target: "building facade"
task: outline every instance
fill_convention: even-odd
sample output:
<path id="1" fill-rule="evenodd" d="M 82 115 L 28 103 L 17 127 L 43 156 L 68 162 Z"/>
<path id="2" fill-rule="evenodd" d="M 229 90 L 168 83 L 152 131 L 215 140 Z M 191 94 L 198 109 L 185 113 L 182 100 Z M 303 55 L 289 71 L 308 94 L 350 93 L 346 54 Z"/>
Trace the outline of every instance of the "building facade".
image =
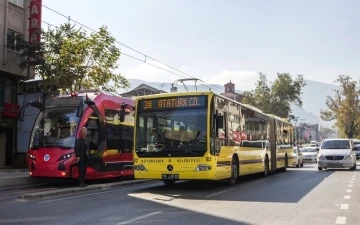
<path id="1" fill-rule="evenodd" d="M 34 77 L 34 70 L 29 71 L 20 69 L 19 64 L 25 59 L 21 57 L 20 58 L 21 50 L 18 45 L 15 37 L 22 36 L 25 40 L 29 40 L 29 21 L 30 9 L 29 9 L 31 0 L 0 0 L 0 167 L 11 166 L 13 165 L 14 157 L 16 156 L 17 140 L 16 142 L 17 121 L 18 111 L 20 107 L 17 97 L 18 86 L 21 81 L 27 79 Z"/>
<path id="2" fill-rule="evenodd" d="M 224 84 L 224 88 L 225 92 L 220 94 L 221 95 L 236 101 L 241 102 L 242 100 L 242 94 L 238 93 L 236 93 L 235 86 L 235 84 L 231 82 L 231 79 L 228 83 Z"/>

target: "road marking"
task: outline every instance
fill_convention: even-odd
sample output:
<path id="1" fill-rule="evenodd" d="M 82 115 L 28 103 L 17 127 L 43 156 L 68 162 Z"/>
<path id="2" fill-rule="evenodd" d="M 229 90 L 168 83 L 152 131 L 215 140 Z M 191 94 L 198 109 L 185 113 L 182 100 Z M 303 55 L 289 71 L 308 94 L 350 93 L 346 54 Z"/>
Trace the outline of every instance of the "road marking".
<path id="1" fill-rule="evenodd" d="M 235 189 L 236 188 L 233 188 L 229 189 L 215 193 L 208 195 L 205 197 L 207 198 L 211 197 L 224 193 Z"/>
<path id="2" fill-rule="evenodd" d="M 351 178 L 351 180 L 355 180 L 355 178 Z"/>
<path id="3" fill-rule="evenodd" d="M 352 189 L 347 189 L 346 192 L 352 192 Z"/>
<path id="4" fill-rule="evenodd" d="M 344 199 L 351 199 L 351 196 L 350 195 L 346 195 L 345 194 Z"/>
<path id="5" fill-rule="evenodd" d="M 88 194 L 81 195 L 68 197 L 64 198 L 48 200 L 40 202 L 37 202 L 40 204 L 52 202 L 65 200 L 79 198 L 87 196 L 97 195 L 102 194 L 115 192 L 120 191 L 129 190 L 139 188 L 146 187 L 150 187 L 154 185 L 155 184 L 147 184 L 149 185 L 144 185 L 132 187 L 125 188 L 113 190 L 108 191 L 104 191 Z"/>
<path id="6" fill-rule="evenodd" d="M 350 183 L 354 183 L 354 181 L 350 181 Z"/>
<path id="7" fill-rule="evenodd" d="M 341 204 L 340 209 L 347 210 L 349 209 L 349 204 Z"/>
<path id="8" fill-rule="evenodd" d="M 116 225 L 123 225 L 131 223 L 136 221 L 139 220 L 155 215 L 160 213 L 163 211 L 158 211 L 156 212 L 155 212 L 147 214 L 137 217 L 134 218 L 130 220 L 115 224 Z"/>
<path id="9" fill-rule="evenodd" d="M 354 186 L 351 184 L 349 184 L 348 187 L 352 188 Z"/>
<path id="10" fill-rule="evenodd" d="M 346 224 L 346 217 L 339 217 L 341 216 L 337 217 L 336 222 L 334 223 L 339 224 Z"/>

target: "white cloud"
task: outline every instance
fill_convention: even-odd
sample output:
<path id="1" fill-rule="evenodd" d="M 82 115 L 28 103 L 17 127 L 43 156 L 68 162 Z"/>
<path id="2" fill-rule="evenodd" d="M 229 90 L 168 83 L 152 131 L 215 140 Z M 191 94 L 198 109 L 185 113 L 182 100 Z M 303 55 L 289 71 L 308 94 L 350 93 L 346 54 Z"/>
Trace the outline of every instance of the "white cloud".
<path id="1" fill-rule="evenodd" d="M 254 88 L 257 80 L 258 80 L 259 74 L 258 72 L 250 71 L 243 71 L 227 70 L 223 70 L 223 71 L 210 78 L 206 80 L 207 83 L 214 84 L 218 84 L 223 85 L 231 80 L 231 82 L 235 84 L 235 88 L 238 90 L 249 90 Z"/>

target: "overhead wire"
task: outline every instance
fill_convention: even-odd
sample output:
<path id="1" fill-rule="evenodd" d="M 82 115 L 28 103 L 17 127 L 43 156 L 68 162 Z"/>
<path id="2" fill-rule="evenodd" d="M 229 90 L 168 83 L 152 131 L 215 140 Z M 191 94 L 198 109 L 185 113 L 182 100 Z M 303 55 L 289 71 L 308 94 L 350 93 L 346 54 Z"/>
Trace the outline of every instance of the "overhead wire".
<path id="1" fill-rule="evenodd" d="M 184 78 L 189 78 L 199 79 L 204 85 L 214 89 L 216 89 L 220 91 L 224 91 L 223 90 L 217 87 L 207 83 L 198 78 L 191 75 L 173 67 L 154 58 L 144 53 L 116 40 L 115 41 L 116 43 L 129 49 L 135 52 L 144 56 L 145 60 L 142 60 L 137 58 L 133 56 L 129 56 L 128 54 L 123 54 L 125 55 L 132 58 L 143 62 L 155 67 Z M 98 32 L 96 30 L 78 21 L 73 19 L 69 16 L 67 16 L 45 5 L 41 5 L 45 8 L 71 21 L 94 32 Z M 174 72 L 155 65 L 150 63 L 146 61 L 147 58 L 152 60 L 167 67 L 180 73 L 184 75 L 186 75 L 184 76 Z M 185 76 L 189 76 L 187 77 L 186 77 Z"/>
<path id="2" fill-rule="evenodd" d="M 217 87 L 207 83 L 196 77 L 195 77 L 176 68 L 160 61 L 129 46 L 120 42 L 115 39 L 115 43 L 116 43 L 129 49 L 139 54 L 144 56 L 144 60 L 137 57 L 124 52 L 120 50 L 121 54 L 138 61 L 145 63 L 149 65 L 167 72 L 178 76 L 184 78 L 188 78 L 199 79 L 203 85 L 212 88 L 221 92 L 223 90 Z M 98 31 L 94 30 L 94 29 L 79 22 L 47 6 L 43 5 L 41 5 L 45 8 L 63 17 L 69 19 L 67 20 L 72 21 L 80 26 L 97 33 Z M 8 7 L 5 5 L 0 3 L 0 6 L 7 8 L 24 15 L 29 16 L 26 12 L 20 11 L 13 8 Z M 154 64 L 147 61 L 146 59 L 149 59 L 173 70 L 175 70 L 173 71 Z M 49 26 L 57 28 L 59 27 L 50 23 L 43 20 L 41 22 L 48 25 Z M 174 72 L 175 71 L 179 72 L 178 73 Z"/>

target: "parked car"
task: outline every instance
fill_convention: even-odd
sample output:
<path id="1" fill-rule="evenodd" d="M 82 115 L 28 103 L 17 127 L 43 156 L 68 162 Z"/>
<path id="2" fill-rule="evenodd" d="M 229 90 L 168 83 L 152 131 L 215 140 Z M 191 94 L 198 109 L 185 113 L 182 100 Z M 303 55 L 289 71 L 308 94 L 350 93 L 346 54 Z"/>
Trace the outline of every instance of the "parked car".
<path id="1" fill-rule="evenodd" d="M 312 147 L 306 147 L 308 148 L 304 148 L 300 149 L 301 153 L 302 151 L 303 157 L 304 162 L 310 162 L 317 163 L 317 159 L 318 153 L 316 150 L 316 148 Z"/>
<path id="2" fill-rule="evenodd" d="M 350 168 L 350 170 L 356 170 L 356 156 L 355 151 L 356 149 L 352 140 L 343 138 L 339 138 L 337 139 L 324 139 L 321 144 L 319 149 L 318 158 L 318 170 L 330 168 Z"/>
<path id="3" fill-rule="evenodd" d="M 360 144 L 356 144 L 358 145 L 355 145 L 355 149 L 356 159 L 360 159 Z"/>

